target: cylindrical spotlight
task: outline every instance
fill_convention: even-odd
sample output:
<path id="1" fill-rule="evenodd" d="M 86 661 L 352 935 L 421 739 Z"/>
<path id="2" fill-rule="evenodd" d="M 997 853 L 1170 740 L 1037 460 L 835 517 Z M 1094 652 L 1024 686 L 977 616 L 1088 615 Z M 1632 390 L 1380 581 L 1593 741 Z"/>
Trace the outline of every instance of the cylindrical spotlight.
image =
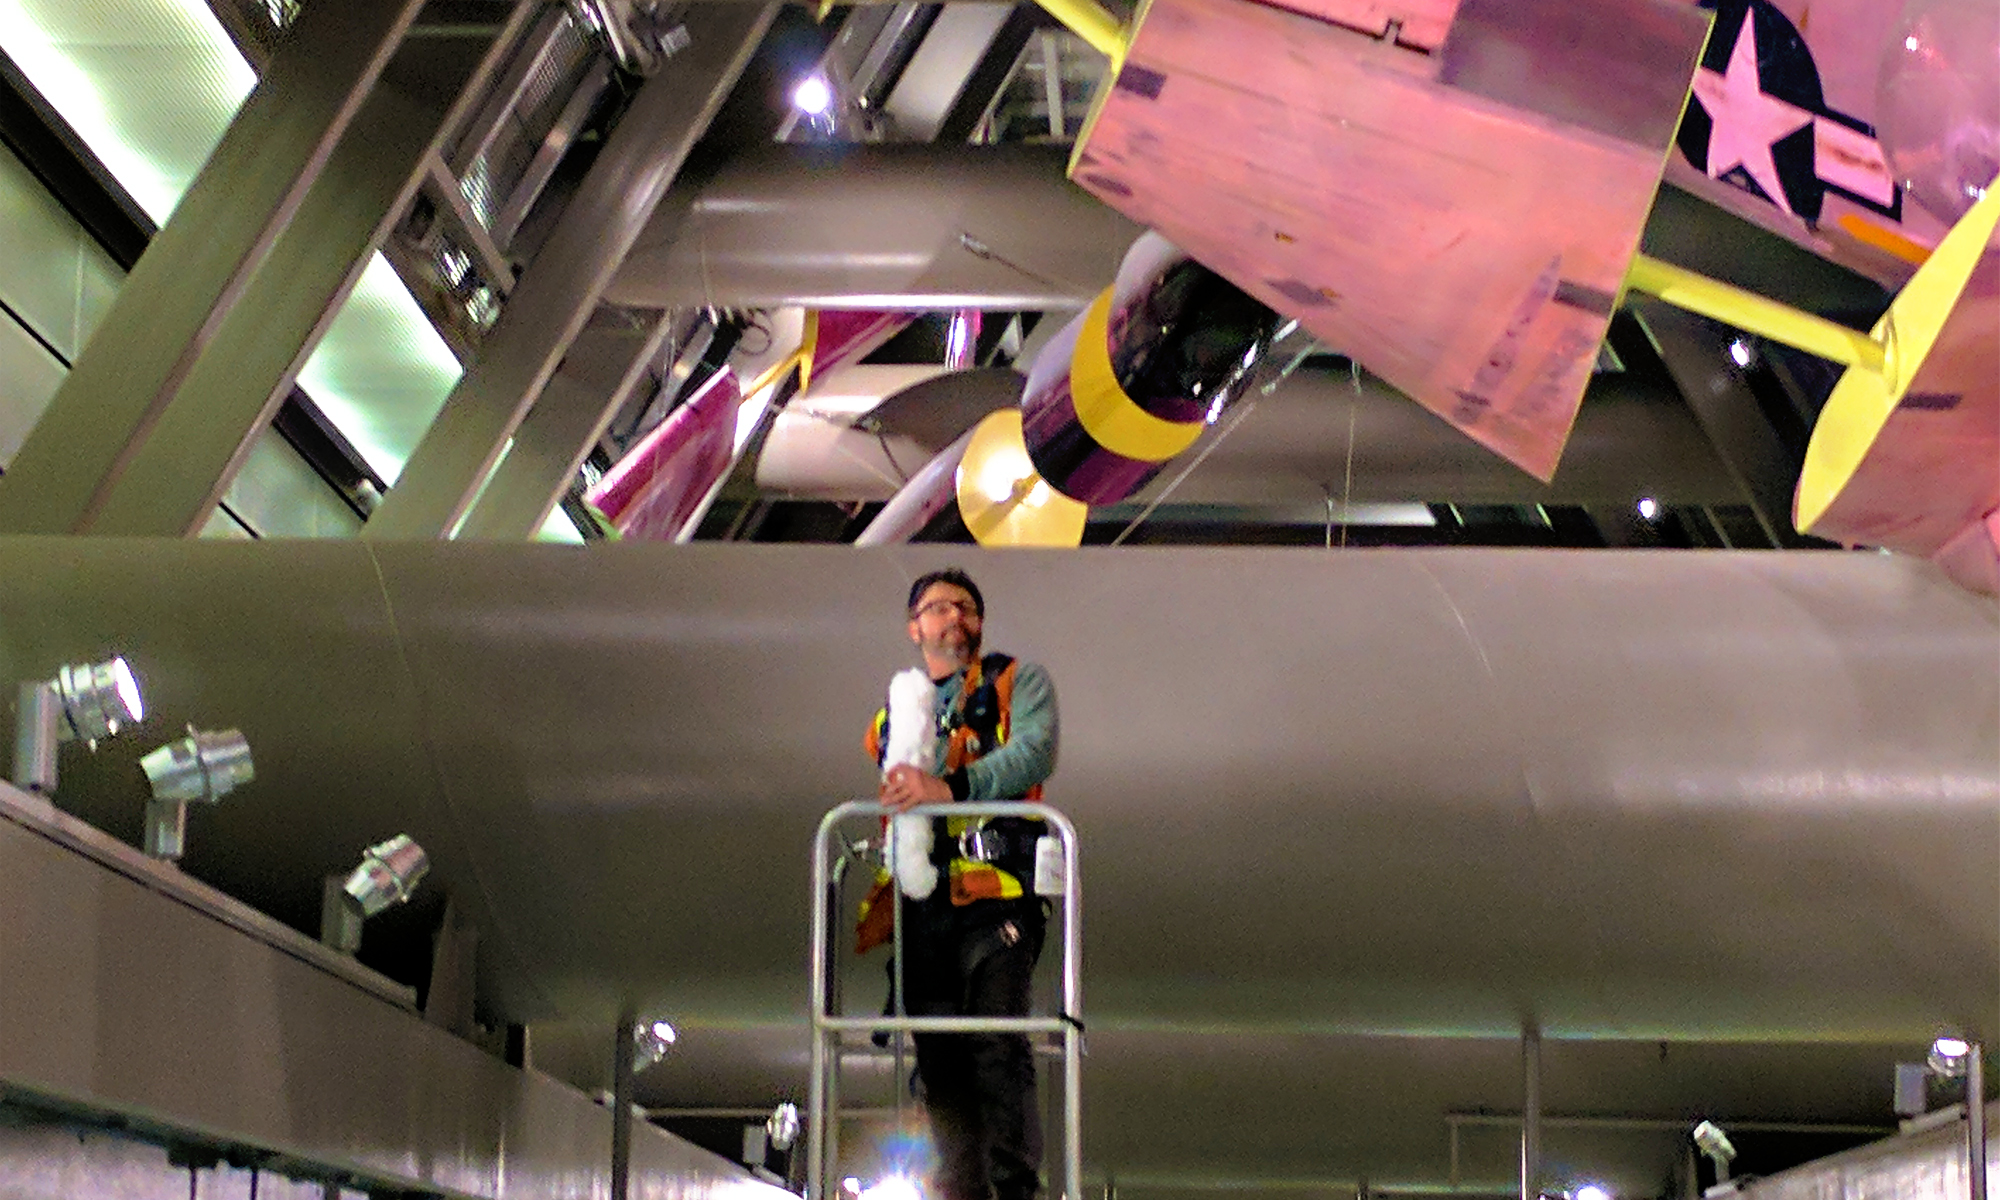
<path id="1" fill-rule="evenodd" d="M 677 1041 L 677 1032 L 671 1022 L 664 1019 L 656 1018 L 639 1022 L 632 1027 L 635 1046 L 633 1069 L 635 1073 L 661 1062 Z"/>
<path id="2" fill-rule="evenodd" d="M 765 1129 L 770 1146 L 781 1152 L 789 1150 L 795 1142 L 802 1127 L 800 1112 L 796 1104 L 788 1101 L 778 1105 L 767 1119 Z"/>
<path id="3" fill-rule="evenodd" d="M 248 744 L 239 730 L 196 731 L 191 728 L 187 737 L 155 749 L 140 760 L 156 801 L 202 802 L 213 803 L 237 787 L 254 780 L 254 765 Z"/>
<path id="4" fill-rule="evenodd" d="M 429 870 L 429 860 L 423 849 L 406 834 L 400 834 L 367 849 L 361 864 L 349 876 L 342 890 L 360 906 L 363 916 L 373 916 L 397 904 L 406 902 Z"/>
<path id="5" fill-rule="evenodd" d="M 23 683 L 19 687 L 13 781 L 21 789 L 46 795 L 54 792 L 57 785 L 57 748 L 62 741 L 81 740 L 94 751 L 97 741 L 114 736 L 142 719 L 144 709 L 138 682 L 122 656 L 97 665 L 62 665 L 54 679 Z"/>
<path id="6" fill-rule="evenodd" d="M 96 741 L 114 736 L 124 727 L 137 723 L 143 718 L 143 702 L 136 679 L 125 660 L 119 657 L 101 664 L 62 666 L 53 682 L 66 718 L 61 736 L 66 740 L 72 737 L 84 741 L 94 749 Z"/>
<path id="7" fill-rule="evenodd" d="M 141 758 L 141 766 L 154 794 L 146 807 L 143 848 L 150 857 L 176 861 L 184 854 L 187 806 L 192 802 L 213 803 L 255 777 L 251 752 L 240 730 L 198 731 L 189 726 L 189 736 L 156 749 Z"/>
<path id="8" fill-rule="evenodd" d="M 1711 1121 L 1703 1120 L 1693 1128 L 1691 1136 L 1698 1149 L 1714 1163 L 1718 1182 L 1730 1179 L 1730 1164 L 1738 1154 L 1735 1147 L 1724 1131 Z"/>

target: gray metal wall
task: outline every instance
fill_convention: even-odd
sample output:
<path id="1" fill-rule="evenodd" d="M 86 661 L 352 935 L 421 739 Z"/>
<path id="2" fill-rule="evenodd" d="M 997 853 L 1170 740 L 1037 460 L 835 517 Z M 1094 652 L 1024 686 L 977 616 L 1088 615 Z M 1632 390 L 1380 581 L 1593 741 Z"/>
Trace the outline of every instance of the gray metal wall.
<path id="1" fill-rule="evenodd" d="M 273 1171 L 217 1165 L 193 1167 L 173 1164 L 164 1148 L 120 1134 L 64 1122 L 0 1122 L 0 1200 L 246 1200 L 363 1200 L 365 1193 L 316 1180 L 297 1180 Z"/>
<path id="2" fill-rule="evenodd" d="M 199 890 L 121 862 L 117 847 L 99 847 L 61 818 L 38 813 L 37 801 L 0 786 L 0 1093 L 0 1095 L 129 1124 L 145 1136 L 274 1156 L 307 1174 L 470 1197 L 594 1198 L 608 1194 L 611 1126 L 608 1111 L 543 1075 L 515 1069 L 426 1024 L 403 1007 L 324 968 L 282 934 L 261 938 L 216 918 Z M 87 1139 L 80 1145 L 24 1131 L 4 1139 L 0 1196 L 83 1195 L 152 1196 L 161 1185 L 152 1155 Z M 698 1200 L 726 1189 L 765 1188 L 733 1165 L 642 1123 L 635 1132 L 631 1196 Z"/>

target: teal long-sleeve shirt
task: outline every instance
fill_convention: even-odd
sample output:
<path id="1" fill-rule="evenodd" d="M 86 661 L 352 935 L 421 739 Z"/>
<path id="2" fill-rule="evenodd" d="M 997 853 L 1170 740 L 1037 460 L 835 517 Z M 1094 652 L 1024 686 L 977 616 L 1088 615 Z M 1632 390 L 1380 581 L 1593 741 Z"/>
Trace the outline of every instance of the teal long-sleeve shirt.
<path id="1" fill-rule="evenodd" d="M 1008 741 L 966 766 L 962 779 L 948 777 L 955 799 L 982 800 L 1013 799 L 1024 796 L 1032 787 L 1046 780 L 1055 770 L 1059 736 L 1059 717 L 1055 690 L 1048 672 L 1037 664 L 1018 660 L 1015 665 Z M 936 714 L 942 715 L 959 705 L 965 676 L 962 671 L 939 685 Z"/>

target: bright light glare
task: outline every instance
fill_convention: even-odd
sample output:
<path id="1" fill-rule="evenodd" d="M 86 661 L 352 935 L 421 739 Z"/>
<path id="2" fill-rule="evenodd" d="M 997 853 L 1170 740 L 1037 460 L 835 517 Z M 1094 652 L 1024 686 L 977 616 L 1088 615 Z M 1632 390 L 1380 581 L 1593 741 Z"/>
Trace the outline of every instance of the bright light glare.
<path id="1" fill-rule="evenodd" d="M 913 1181 L 902 1175 L 890 1175 L 859 1194 L 858 1200 L 923 1200 L 922 1193 Z"/>
<path id="2" fill-rule="evenodd" d="M 1935 1039 L 1928 1054 L 1927 1065 L 1933 1073 L 1946 1078 L 1956 1078 L 1967 1075 L 1971 1045 L 1966 1039 L 1952 1034 L 1944 1034 Z"/>
<path id="3" fill-rule="evenodd" d="M 1613 1194 L 1603 1186 L 1594 1183 L 1580 1186 L 1573 1193 L 1572 1200 L 1614 1200 Z"/>
<path id="4" fill-rule="evenodd" d="M 1014 496 L 1016 487 L 1024 480 L 1024 473 L 1019 465 L 1003 460 L 991 462 L 981 476 L 980 486 L 991 501 L 997 504 L 1006 502 Z"/>
<path id="5" fill-rule="evenodd" d="M 850 1176 L 843 1179 L 841 1185 L 842 1191 L 849 1195 L 858 1197 L 861 1190 L 860 1179 Z"/>
<path id="6" fill-rule="evenodd" d="M 953 316 L 949 324 L 945 354 L 946 365 L 956 369 L 969 365 L 968 357 L 971 351 L 971 323 L 966 314 L 961 312 Z"/>
<path id="7" fill-rule="evenodd" d="M 1732 339 L 1727 349 L 1733 362 L 1740 367 L 1748 367 L 1752 360 L 1752 352 L 1748 343 L 1742 338 Z"/>
<path id="8" fill-rule="evenodd" d="M 676 1042 L 678 1034 L 670 1022 L 663 1020 L 657 1020 L 651 1025 L 653 1036 L 670 1046 Z"/>
<path id="9" fill-rule="evenodd" d="M 808 115 L 817 116 L 826 113 L 831 106 L 832 96 L 831 91 L 826 81 L 818 75 L 807 76 L 793 90 L 793 102 L 797 108 Z"/>
<path id="10" fill-rule="evenodd" d="M 1649 496 L 1641 499 L 1637 502 L 1637 510 L 1642 519 L 1651 520 L 1658 516 L 1659 508 L 1657 501 Z"/>
<path id="11" fill-rule="evenodd" d="M 121 656 L 111 662 L 111 672 L 116 692 L 124 708 L 129 715 L 127 723 L 135 724 L 142 720 L 144 711 L 141 693 L 135 677 L 129 666 Z"/>

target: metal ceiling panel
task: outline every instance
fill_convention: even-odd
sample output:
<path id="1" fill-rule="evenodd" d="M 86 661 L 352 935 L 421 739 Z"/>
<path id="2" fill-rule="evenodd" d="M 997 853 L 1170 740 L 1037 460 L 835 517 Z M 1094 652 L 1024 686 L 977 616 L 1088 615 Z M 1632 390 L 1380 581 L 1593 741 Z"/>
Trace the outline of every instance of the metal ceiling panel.
<path id="1" fill-rule="evenodd" d="M 0 7 L 0 44 L 47 101 L 64 117 L 155 223 L 164 224 L 256 79 L 202 0 L 9 0 Z"/>

